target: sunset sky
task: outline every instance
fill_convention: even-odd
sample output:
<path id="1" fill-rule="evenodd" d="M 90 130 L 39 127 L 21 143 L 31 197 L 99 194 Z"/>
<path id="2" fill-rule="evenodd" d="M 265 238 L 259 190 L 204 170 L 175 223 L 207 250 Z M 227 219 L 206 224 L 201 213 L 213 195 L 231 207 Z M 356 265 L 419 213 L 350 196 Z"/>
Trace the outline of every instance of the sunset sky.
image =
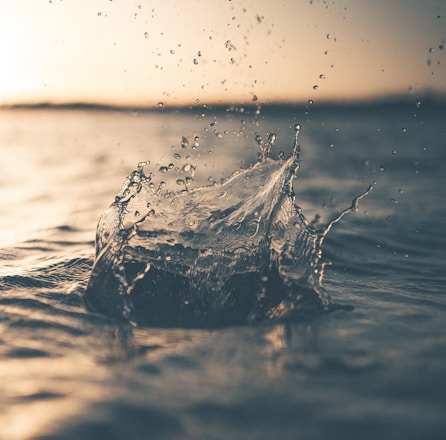
<path id="1" fill-rule="evenodd" d="M 396 93 L 412 93 L 420 95 L 430 92 L 446 93 L 446 2 L 442 0 L 231 0 L 2 0 L 0 19 L 0 104 L 47 102 L 85 102 L 107 104 L 152 106 L 160 102 L 170 105 L 219 102 L 223 103 L 272 102 L 338 99 L 345 100 L 373 97 Z"/>

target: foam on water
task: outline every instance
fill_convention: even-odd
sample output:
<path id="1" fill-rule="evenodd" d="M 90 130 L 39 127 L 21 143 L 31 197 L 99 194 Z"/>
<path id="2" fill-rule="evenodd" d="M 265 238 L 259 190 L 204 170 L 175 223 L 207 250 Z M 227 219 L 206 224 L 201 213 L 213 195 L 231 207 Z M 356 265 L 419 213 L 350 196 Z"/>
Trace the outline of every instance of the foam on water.
<path id="1" fill-rule="evenodd" d="M 300 166 L 300 147 L 297 140 L 301 125 L 296 124 L 293 151 L 289 157 L 272 158 L 271 150 L 276 137 L 271 133 L 266 141 L 256 139 L 260 147 L 259 160 L 247 169 L 237 171 L 221 183 L 192 189 L 190 185 L 196 169 L 189 159 L 181 166 L 154 166 L 145 161 L 127 178 L 121 191 L 100 218 L 97 230 L 95 263 L 86 296 L 89 307 L 116 318 L 125 318 L 136 324 L 158 326 L 208 327 L 243 324 L 275 319 L 314 315 L 330 308 L 330 298 L 321 286 L 324 264 L 321 259 L 322 242 L 331 228 L 345 213 L 354 210 L 360 195 L 354 200 L 353 205 L 319 231 L 308 222 L 295 202 L 293 183 Z"/>

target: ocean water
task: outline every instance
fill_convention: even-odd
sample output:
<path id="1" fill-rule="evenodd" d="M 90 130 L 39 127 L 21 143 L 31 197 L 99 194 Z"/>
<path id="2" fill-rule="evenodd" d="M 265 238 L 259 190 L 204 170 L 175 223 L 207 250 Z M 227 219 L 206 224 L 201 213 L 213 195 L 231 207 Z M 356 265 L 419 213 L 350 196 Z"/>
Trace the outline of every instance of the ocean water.
<path id="1" fill-rule="evenodd" d="M 442 102 L 416 99 L 349 106 L 297 106 L 293 107 L 160 109 L 153 111 L 82 108 L 5 109 L 0 111 L 0 210 L 0 439 L 280 439 L 371 438 L 399 439 L 442 438 L 446 429 L 446 378 L 446 278 L 444 168 L 446 161 L 446 105 Z"/>

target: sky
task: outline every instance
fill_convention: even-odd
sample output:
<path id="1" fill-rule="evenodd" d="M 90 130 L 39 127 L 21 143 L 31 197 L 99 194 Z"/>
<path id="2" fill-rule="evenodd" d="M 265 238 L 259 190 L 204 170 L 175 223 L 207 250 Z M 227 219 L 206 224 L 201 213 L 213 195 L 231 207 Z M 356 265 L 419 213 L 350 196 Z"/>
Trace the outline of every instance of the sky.
<path id="1" fill-rule="evenodd" d="M 78 102 L 141 106 L 225 103 L 260 103 L 366 99 L 396 94 L 446 93 L 446 1 L 439 0 L 137 0 L 1 0 L 0 27 L 0 105 L 43 102 L 56 103 Z"/>

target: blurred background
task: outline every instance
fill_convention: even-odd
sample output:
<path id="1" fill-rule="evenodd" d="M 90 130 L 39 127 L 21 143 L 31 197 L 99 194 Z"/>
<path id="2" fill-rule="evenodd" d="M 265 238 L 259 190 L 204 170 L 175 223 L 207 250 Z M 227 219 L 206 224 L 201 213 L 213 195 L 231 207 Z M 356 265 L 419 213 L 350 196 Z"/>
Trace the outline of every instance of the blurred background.
<path id="1" fill-rule="evenodd" d="M 2 62 L 0 73 L 0 105 L 47 103 L 86 103 L 151 107 L 158 105 L 188 105 L 200 103 L 295 102 L 338 100 L 347 101 L 392 95 L 414 93 L 419 96 L 446 92 L 446 62 L 446 3 L 442 0 L 320 0 L 285 0 L 274 2 L 267 0 L 190 0 L 183 2 L 172 0 L 3 0 L 0 18 L 0 51 Z"/>

